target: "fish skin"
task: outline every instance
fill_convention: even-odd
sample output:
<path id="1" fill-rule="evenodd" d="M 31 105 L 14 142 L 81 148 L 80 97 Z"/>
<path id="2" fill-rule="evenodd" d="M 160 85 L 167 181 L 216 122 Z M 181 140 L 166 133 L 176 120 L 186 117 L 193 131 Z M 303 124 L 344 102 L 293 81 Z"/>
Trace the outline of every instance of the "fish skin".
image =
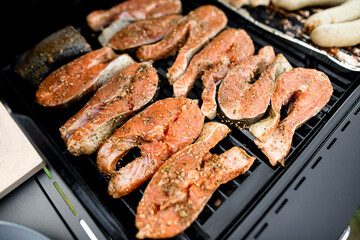
<path id="1" fill-rule="evenodd" d="M 271 46 L 267 46 L 260 49 L 258 55 L 251 56 L 233 67 L 222 82 L 219 88 L 218 94 L 219 112 L 222 121 L 233 124 L 238 127 L 243 128 L 259 120 L 266 111 L 267 107 L 269 104 L 273 89 L 275 78 L 275 73 L 274 68 L 268 68 L 268 66 L 272 65 L 275 59 L 275 54 L 273 49 Z M 261 73 L 260 77 L 254 82 L 252 82 L 253 78 L 260 73 Z"/>
<path id="2" fill-rule="evenodd" d="M 88 15 L 86 19 L 89 26 L 93 31 L 97 31 L 101 30 L 106 26 L 112 22 L 120 19 L 126 21 L 133 21 L 145 19 L 150 18 L 155 18 L 178 13 L 182 12 L 182 6 L 180 0 L 129 0 L 118 4 L 107 10 L 96 10 L 92 12 Z"/>
<path id="3" fill-rule="evenodd" d="M 204 118 L 201 114 L 197 100 L 192 100 L 184 98 L 168 98 L 154 103 L 141 112 L 137 114 L 116 131 L 100 148 L 97 157 L 97 164 L 100 171 L 105 174 L 111 176 L 108 189 L 109 194 L 116 198 L 121 197 L 131 192 L 151 177 L 164 162 L 174 153 L 190 144 L 197 138 L 200 133 L 204 123 Z M 141 156 L 116 171 L 115 165 L 128 151 L 137 146 L 141 151 Z"/>
<path id="4" fill-rule="evenodd" d="M 39 86 L 36 92 L 36 99 L 39 104 L 46 107 L 57 107 L 59 108 L 68 106 L 85 96 L 93 93 L 114 74 L 119 70 L 126 67 L 134 62 L 131 57 L 126 54 L 119 56 L 109 47 L 105 47 L 86 54 L 61 67 L 50 74 Z"/>
<path id="5" fill-rule="evenodd" d="M 168 70 L 167 76 L 170 84 L 172 84 L 184 74 L 189 62 L 193 56 L 195 54 L 213 37 L 217 35 L 227 24 L 227 17 L 221 10 L 214 6 L 210 5 L 205 5 L 200 7 L 199 7 L 192 11 L 181 20 L 168 34 L 163 40 L 154 44 L 139 47 L 136 54 L 140 60 L 151 60 L 155 61 L 161 59 L 166 58 L 178 52 L 175 62 Z"/>
<path id="6" fill-rule="evenodd" d="M 177 24 L 181 17 L 181 15 L 169 15 L 164 17 L 148 19 L 139 21 L 126 26 L 121 30 L 114 34 L 109 41 L 108 46 L 116 50 L 121 51 L 134 48 L 139 46 L 153 43 L 162 39 L 171 29 L 171 28 Z"/>
<path id="7" fill-rule="evenodd" d="M 122 124 L 133 115 L 155 99 L 159 86 L 159 80 L 156 69 L 149 63 L 135 63 L 119 71 L 106 82 L 94 95 L 78 113 L 67 121 L 60 129 L 61 135 L 65 142 L 70 153 L 74 155 L 91 154 L 95 152 L 108 137 L 114 132 L 116 128 Z"/>
<path id="8" fill-rule="evenodd" d="M 291 149 L 292 138 L 296 129 L 309 119 L 314 116 L 325 106 L 332 96 L 333 90 L 331 83 L 327 75 L 320 71 L 313 69 L 295 68 L 283 74 L 277 79 L 274 92 L 272 98 L 272 105 L 273 111 L 279 115 L 282 107 L 289 104 L 288 112 L 286 117 L 275 126 L 263 142 L 258 139 L 255 139 L 255 143 L 269 159 L 270 163 L 274 166 L 279 163 L 284 166 L 285 162 L 285 158 Z"/>
<path id="9" fill-rule="evenodd" d="M 32 83 L 33 85 L 38 86 L 43 80 L 54 68 L 79 57 L 82 55 L 91 51 L 91 47 L 83 36 L 74 27 L 70 25 L 53 33 L 42 40 L 38 43 L 30 50 L 23 54 L 15 64 L 14 71 L 22 77 Z"/>
<path id="10" fill-rule="evenodd" d="M 209 122 L 204 125 L 204 130 L 197 141 L 193 144 L 181 150 L 175 154 L 164 164 L 160 168 L 153 177 L 145 190 L 144 194 L 138 205 L 135 223 L 139 231 L 136 236 L 138 239 L 149 238 L 167 238 L 172 237 L 184 231 L 198 216 L 212 195 L 219 186 L 229 181 L 248 170 L 256 158 L 248 156 L 245 151 L 238 147 L 234 147 L 219 156 L 215 154 L 212 155 L 209 151 L 214 146 L 231 131 L 225 124 Z"/>

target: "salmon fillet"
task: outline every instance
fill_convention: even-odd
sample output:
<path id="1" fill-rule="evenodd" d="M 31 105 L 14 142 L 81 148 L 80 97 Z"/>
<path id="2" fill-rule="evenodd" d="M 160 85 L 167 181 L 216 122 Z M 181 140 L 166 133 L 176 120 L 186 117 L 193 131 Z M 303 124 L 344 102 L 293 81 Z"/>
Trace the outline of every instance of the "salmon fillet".
<path id="1" fill-rule="evenodd" d="M 269 137 L 276 127 L 280 119 L 280 112 L 275 112 L 275 111 L 272 104 L 275 102 L 271 101 L 270 102 L 270 106 L 266 118 L 262 119 L 254 124 L 250 125 L 249 130 L 253 135 L 261 141 L 265 141 Z M 274 90 L 275 86 L 277 80 L 280 75 L 291 70 L 293 68 L 292 67 L 285 57 L 281 54 L 278 54 L 276 58 L 274 64 L 268 69 L 274 72 L 274 81 L 273 88 Z M 273 95 L 273 89 L 271 92 L 271 99 Z"/>
<path id="2" fill-rule="evenodd" d="M 254 54 L 254 46 L 252 40 L 244 30 L 240 29 L 229 28 L 223 31 L 217 36 L 197 54 L 192 59 L 184 75 L 173 84 L 174 97 L 186 96 L 192 88 L 197 78 L 204 74 L 202 77 L 203 86 L 204 90 L 202 95 L 203 103 L 201 108 L 204 115 L 210 119 L 214 118 L 216 114 L 216 101 L 215 97 L 216 93 L 216 86 L 226 75 L 231 65 L 238 63 L 250 56 Z"/>
<path id="3" fill-rule="evenodd" d="M 221 31 L 227 25 L 227 17 L 221 10 L 211 5 L 204 5 L 192 11 L 179 22 L 168 34 L 162 41 L 154 44 L 139 47 L 136 54 L 140 60 L 157 60 L 168 57 L 173 54 L 174 54 L 179 50 L 178 54 L 174 63 L 168 70 L 167 76 L 171 85 L 173 83 L 183 75 L 189 62 L 193 56 L 195 54 L 213 37 Z"/>
<path id="4" fill-rule="evenodd" d="M 88 24 L 93 31 L 97 31 L 101 30 L 106 26 L 115 20 L 121 19 L 126 21 L 129 20 L 138 20 L 150 18 L 155 18 L 181 12 L 182 5 L 180 0 L 129 0 L 121 3 L 107 10 L 96 10 L 92 12 L 88 15 L 86 19 Z"/>
<path id="5" fill-rule="evenodd" d="M 116 198 L 126 195 L 134 190 L 147 180 L 152 177 L 159 167 L 174 153 L 190 144 L 197 138 L 200 133 L 204 123 L 204 118 L 201 114 L 197 100 L 192 100 L 184 98 L 168 98 L 154 103 L 132 118 L 116 131 L 101 147 L 97 156 L 97 164 L 100 171 L 105 174 L 111 176 L 108 189 L 110 195 Z M 116 164 L 128 151 L 137 146 L 141 151 L 141 156 L 116 171 Z"/>
<path id="6" fill-rule="evenodd" d="M 22 55 L 15 65 L 14 70 L 17 73 L 23 78 L 31 82 L 33 85 L 38 86 L 51 71 L 58 66 L 77 58 L 86 53 L 92 51 L 91 46 L 87 43 L 85 38 L 72 26 L 68 26 L 52 34 L 42 40 L 32 49 Z"/>
<path id="7" fill-rule="evenodd" d="M 105 47 L 86 54 L 63 66 L 52 73 L 39 85 L 36 94 L 36 99 L 39 104 L 46 107 L 62 107 L 67 106 L 85 96 L 93 93 L 117 71 L 126 67 L 134 62 L 130 56 L 126 54 L 119 56 L 109 47 Z"/>
<path id="8" fill-rule="evenodd" d="M 124 28 L 134 22 L 130 21 L 125 21 L 120 19 L 111 23 L 109 26 L 102 30 L 101 34 L 98 36 L 98 40 L 101 45 L 103 46 L 107 46 L 109 42 L 109 41 L 116 33 L 120 31 Z M 142 21 L 141 19 L 140 21 Z"/>
<path id="9" fill-rule="evenodd" d="M 195 143 L 187 147 L 175 154 L 164 164 L 160 168 L 151 180 L 146 189 L 137 209 L 136 222 L 136 226 L 139 230 L 136 237 L 141 239 L 146 238 L 167 238 L 172 237 L 184 231 L 198 216 L 212 195 L 219 186 L 229 181 L 248 170 L 256 158 L 248 156 L 244 150 L 238 147 L 234 147 L 219 156 L 210 154 L 209 150 L 212 148 L 231 131 L 225 124 L 210 122 L 204 125 L 204 129 L 199 138 Z"/>
<path id="10" fill-rule="evenodd" d="M 309 119 L 318 113 L 327 103 L 330 99 L 333 92 L 333 88 L 329 79 L 323 72 L 312 69 L 296 68 L 282 74 L 277 80 L 272 98 L 271 108 L 273 112 L 280 116 L 280 111 L 282 107 L 289 104 L 287 115 L 284 119 L 279 122 L 280 117 L 276 118 L 277 124 L 268 134 L 262 141 L 259 139 L 255 139 L 255 143 L 268 158 L 270 162 L 273 166 L 279 163 L 284 166 L 284 160 L 290 150 L 293 135 L 296 129 Z"/>
<path id="11" fill-rule="evenodd" d="M 108 46 L 116 50 L 122 51 L 128 49 L 134 48 L 142 45 L 149 44 L 153 43 L 162 39 L 171 29 L 171 28 L 177 24 L 181 17 L 180 15 L 169 15 L 164 17 L 148 19 L 139 21 L 126 26 L 111 37 L 109 41 Z"/>
<path id="12" fill-rule="evenodd" d="M 275 61 L 275 54 L 273 48 L 270 46 L 266 46 L 259 50 L 259 54 L 248 58 L 233 67 L 222 82 L 219 88 L 218 95 L 219 110 L 222 121 L 232 124 L 234 124 L 238 127 L 242 128 L 259 120 L 264 113 L 265 113 L 270 100 L 273 89 L 275 78 L 274 68 L 265 69 Z M 260 78 L 254 81 L 254 77 L 261 72 Z"/>
<path id="13" fill-rule="evenodd" d="M 145 106 L 155 98 L 157 93 L 159 81 L 156 69 L 148 63 L 135 63 L 118 72 L 107 81 L 94 95 L 78 113 L 67 121 L 60 129 L 61 135 L 65 142 L 70 153 L 74 155 L 87 154 L 93 154 L 109 136 L 113 133 L 115 129 L 126 121 L 130 117 Z"/>
<path id="14" fill-rule="evenodd" d="M 225 63 L 223 62 L 208 70 L 204 72 L 201 78 L 202 82 L 203 91 L 201 95 L 201 99 L 203 100 L 201 107 L 202 114 L 211 120 L 216 117 L 217 109 L 216 95 L 217 91 L 217 87 L 226 76 L 230 69 L 232 64 Z"/>

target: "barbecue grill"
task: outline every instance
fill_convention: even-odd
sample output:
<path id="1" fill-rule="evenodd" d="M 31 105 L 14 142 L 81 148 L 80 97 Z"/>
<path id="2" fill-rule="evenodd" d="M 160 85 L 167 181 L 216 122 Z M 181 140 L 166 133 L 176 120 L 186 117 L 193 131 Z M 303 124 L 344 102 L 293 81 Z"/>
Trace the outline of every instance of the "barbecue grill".
<path id="1" fill-rule="evenodd" d="M 276 53 L 283 53 L 294 67 L 314 68 L 324 72 L 328 75 L 334 88 L 334 92 L 328 104 L 315 116 L 296 130 L 290 152 L 285 160 L 285 167 L 270 165 L 266 157 L 253 142 L 254 138 L 247 130 L 240 130 L 232 127 L 232 132 L 210 152 L 219 154 L 235 146 L 240 146 L 257 159 L 249 171 L 224 185 L 217 190 L 194 223 L 183 233 L 174 238 L 183 240 L 188 239 L 338 239 L 360 204 L 360 193 L 358 185 L 360 181 L 360 150 L 359 145 L 360 127 L 360 74 L 329 63 L 327 59 L 318 56 L 310 50 L 295 47 L 286 41 L 268 33 L 243 18 L 217 1 L 193 1 L 183 0 L 183 15 L 201 5 L 211 3 L 223 10 L 229 19 L 228 27 L 241 28 L 245 29 L 255 44 L 256 52 L 263 46 L 270 45 L 274 47 Z M 97 170 L 95 155 L 74 157 L 68 152 L 58 130 L 66 121 L 78 111 L 85 100 L 68 109 L 50 110 L 43 108 L 34 101 L 36 88 L 13 73 L 13 64 L 16 59 L 16 51 L 8 54 L 0 73 L 0 98 L 13 112 L 12 116 L 16 119 L 34 145 L 44 156 L 47 162 L 62 178 L 107 237 L 114 239 L 133 239 L 137 231 L 135 224 L 136 209 L 147 184 L 127 196 L 117 199 L 112 199 L 107 192 L 108 179 Z M 24 42 L 18 51 L 30 49 L 37 42 L 47 35 L 69 24 L 75 25 L 95 50 L 100 47 L 96 39 L 97 35 L 88 28 L 85 22 L 86 14 L 95 9 L 106 9 L 116 4 L 117 1 L 98 2 L 80 1 L 62 1 L 59 10 L 69 9 L 69 14 L 54 13 L 54 19 L 50 19 L 48 24 L 43 24 L 42 34 L 27 36 L 29 43 Z M 161 87 L 158 99 L 172 97 L 172 87 L 167 83 L 166 74 L 174 59 L 169 58 L 154 63 L 161 80 Z M 188 97 L 194 99 L 200 99 L 202 87 L 198 80 Z M 41 18 L 26 19 L 26 15 L 19 18 L 35 23 L 42 22 Z M 29 8 L 45 10 L 44 5 L 31 5 Z M 127 158 L 135 158 L 140 154 L 132 150 Z M 34 29 L 35 34 L 41 29 Z M 214 121 L 221 121 L 217 116 Z"/>

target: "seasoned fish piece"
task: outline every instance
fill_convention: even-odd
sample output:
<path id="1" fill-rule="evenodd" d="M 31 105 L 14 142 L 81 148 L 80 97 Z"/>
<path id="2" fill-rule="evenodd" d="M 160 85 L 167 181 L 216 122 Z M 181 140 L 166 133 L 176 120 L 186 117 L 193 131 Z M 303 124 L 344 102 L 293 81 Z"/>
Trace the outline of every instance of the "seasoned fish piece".
<path id="1" fill-rule="evenodd" d="M 202 105 L 201 106 L 201 110 L 204 116 L 205 116 L 210 120 L 215 118 L 216 116 L 217 110 L 216 95 L 216 91 L 217 85 L 221 83 L 221 82 L 225 77 L 230 69 L 232 64 L 222 63 L 220 63 L 220 64 L 206 71 L 205 72 L 201 78 L 202 80 L 203 91 L 201 97 L 203 101 Z"/>
<path id="2" fill-rule="evenodd" d="M 119 19 L 127 21 L 132 20 L 137 20 L 151 18 L 155 18 L 172 14 L 180 13 L 182 6 L 180 0 L 129 0 L 121 3 L 113 7 L 108 10 L 97 10 L 92 12 L 87 16 L 87 20 L 88 24 L 93 31 L 99 31 L 112 22 Z"/>
<path id="3" fill-rule="evenodd" d="M 249 127 L 249 131 L 257 138 L 261 141 L 265 141 L 274 130 L 276 127 L 280 119 L 280 112 L 275 112 L 275 111 L 273 107 L 273 101 L 271 101 L 267 117 L 253 124 Z M 293 68 L 292 67 L 285 57 L 281 54 L 278 54 L 273 65 L 269 68 L 269 70 L 274 71 L 274 84 L 272 85 L 272 89 L 276 88 L 275 87 L 276 81 L 280 75 L 291 70 Z M 272 98 L 273 94 L 273 89 L 271 92 L 271 97 L 269 98 Z"/>
<path id="4" fill-rule="evenodd" d="M 259 54 L 248 58 L 232 68 L 220 85 L 218 93 L 219 113 L 222 121 L 234 124 L 238 127 L 243 128 L 259 120 L 266 111 L 267 107 L 269 104 L 275 80 L 275 66 L 264 70 L 275 61 L 275 54 L 273 48 L 270 46 L 266 46 L 259 50 Z M 261 72 L 260 77 L 254 83 L 254 77 Z"/>
<path id="5" fill-rule="evenodd" d="M 244 30 L 240 29 L 229 28 L 223 31 L 217 36 L 197 54 L 192 59 L 184 75 L 173 84 L 173 92 L 176 97 L 183 96 L 185 97 L 192 88 L 197 78 L 202 75 L 203 86 L 204 90 L 202 94 L 203 104 L 201 108 L 204 115 L 210 119 L 213 119 L 216 115 L 216 101 L 215 97 L 216 93 L 216 84 L 219 84 L 226 75 L 231 65 L 233 65 L 240 62 L 254 53 L 254 46 L 251 39 Z"/>
<path id="6" fill-rule="evenodd" d="M 204 129 L 199 138 L 195 143 L 187 147 L 175 154 L 163 165 L 160 168 L 154 176 L 147 187 L 137 209 L 136 222 L 136 226 L 139 230 L 136 237 L 141 239 L 146 238 L 167 238 L 172 237 L 184 231 L 198 216 L 216 189 L 221 185 L 229 181 L 248 170 L 256 158 L 248 156 L 244 150 L 238 147 L 234 147 L 219 156 L 210 154 L 209 150 L 225 137 L 230 130 L 223 124 L 210 122 L 205 124 Z"/>
<path id="7" fill-rule="evenodd" d="M 101 145 L 114 131 L 118 127 L 134 114 L 156 98 L 158 88 L 159 80 L 156 69 L 148 63 L 135 63 L 119 71 L 114 75 L 100 88 L 83 108 L 74 116 L 67 121 L 60 129 L 61 135 L 65 142 L 70 153 L 74 155 L 87 154 L 93 154 Z"/>
<path id="8" fill-rule="evenodd" d="M 105 47 L 98 50 L 93 51 L 82 56 L 56 70 L 52 73 L 40 84 L 36 93 L 36 99 L 39 104 L 48 107 L 61 107 L 66 106 L 80 99 L 84 96 L 93 93 L 105 82 L 118 71 L 134 63 L 133 59 L 129 55 L 125 54 L 120 56 L 116 55 L 112 49 L 108 47 Z"/>
<path id="9" fill-rule="evenodd" d="M 195 54 L 213 37 L 219 33 L 227 24 L 227 17 L 221 10 L 211 5 L 204 5 L 192 11 L 179 22 L 168 34 L 162 41 L 154 44 L 139 47 L 137 51 L 137 57 L 141 60 L 157 60 L 168 57 L 179 50 L 178 54 L 174 63 L 168 70 L 167 76 L 170 84 L 172 84 L 184 74 L 189 62 L 193 56 Z"/>
<path id="10" fill-rule="evenodd" d="M 197 138 L 200 133 L 204 123 L 204 119 L 198 106 L 198 101 L 184 98 L 168 98 L 154 103 L 144 110 L 132 118 L 115 132 L 101 147 L 98 153 L 97 162 L 100 171 L 111 176 L 108 189 L 110 195 L 117 199 L 133 191 L 152 176 L 163 163 L 174 153 L 190 144 Z M 121 168 L 117 172 L 115 169 L 116 164 L 128 151 L 137 146 L 141 151 L 141 156 Z"/>
<path id="11" fill-rule="evenodd" d="M 136 22 L 124 27 L 123 29 L 113 35 L 109 41 L 108 46 L 116 50 L 122 51 L 128 49 L 134 48 L 143 45 L 153 43 L 163 38 L 171 29 L 171 28 L 177 24 L 181 17 L 180 15 L 169 15 L 164 17 L 148 19 Z"/>
<path id="12" fill-rule="evenodd" d="M 22 55 L 15 65 L 14 70 L 17 73 L 23 78 L 31 82 L 33 85 L 38 86 L 43 80 L 53 69 L 86 53 L 91 51 L 91 46 L 86 41 L 84 37 L 72 26 L 68 26 L 50 35 L 41 41 L 32 49 Z"/>
<path id="13" fill-rule="evenodd" d="M 289 106 L 287 116 L 279 122 L 280 117 L 274 119 L 279 123 L 272 130 L 272 132 L 267 132 L 268 136 L 262 139 L 264 140 L 255 139 L 255 143 L 263 152 L 268 158 L 272 165 L 279 163 L 284 166 L 284 160 L 290 150 L 293 135 L 296 129 L 309 119 L 318 113 L 326 104 L 330 100 L 333 90 L 331 83 L 326 75 L 322 72 L 312 69 L 296 68 L 282 74 L 277 80 L 271 102 L 272 111 L 279 116 L 281 108 L 289 103 Z"/>
<path id="14" fill-rule="evenodd" d="M 252 55 L 254 52 L 254 46 L 251 39 L 244 30 L 238 29 L 230 28 L 223 31 L 217 36 L 197 54 L 192 59 L 184 75 L 173 84 L 174 94 L 177 97 L 182 96 L 186 96 L 193 86 L 196 79 L 206 71 L 215 67 L 218 65 L 228 66 L 232 63 L 237 63 Z"/>
<path id="15" fill-rule="evenodd" d="M 98 39 L 99 43 L 103 46 L 107 46 L 109 41 L 116 33 L 120 31 L 124 28 L 132 23 L 131 21 L 127 21 L 120 19 L 113 22 L 101 32 L 101 33 L 98 37 Z"/>

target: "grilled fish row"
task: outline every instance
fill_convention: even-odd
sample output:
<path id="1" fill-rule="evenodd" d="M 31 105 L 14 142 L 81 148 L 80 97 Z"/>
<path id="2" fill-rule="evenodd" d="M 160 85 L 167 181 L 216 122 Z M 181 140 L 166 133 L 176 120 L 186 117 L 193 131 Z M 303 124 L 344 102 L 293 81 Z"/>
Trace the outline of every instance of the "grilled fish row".
<path id="1" fill-rule="evenodd" d="M 204 118 L 201 114 L 197 101 L 184 98 L 168 98 L 154 103 L 128 121 L 115 132 L 102 146 L 99 150 L 97 157 L 97 163 L 100 171 L 107 175 L 111 176 L 108 190 L 110 195 L 116 198 L 126 195 L 135 189 L 146 180 L 150 178 L 165 161 L 174 153 L 190 144 L 197 138 L 200 133 L 204 123 Z M 117 170 L 115 168 L 116 163 L 123 158 L 128 151 L 137 146 L 141 152 L 141 156 Z"/>
<path id="2" fill-rule="evenodd" d="M 278 54 L 275 59 L 273 53 L 264 53 L 265 47 L 259 51 L 258 55 L 252 56 L 246 59 L 231 69 L 223 80 L 219 87 L 217 99 L 219 104 L 219 114 L 222 121 L 240 128 L 249 128 L 249 131 L 256 137 L 255 143 L 268 158 L 271 164 L 275 165 L 279 163 L 284 166 L 286 157 L 290 151 L 292 139 L 295 131 L 300 126 L 306 121 L 318 113 L 327 103 L 330 100 L 333 90 L 330 80 L 324 73 L 313 69 L 297 68 L 293 69 L 292 67 L 282 54 Z M 282 119 L 280 115 L 281 108 L 288 105 L 287 116 Z M 254 78 L 260 71 L 260 75 L 257 80 Z M 267 111 L 268 113 L 267 117 L 261 120 Z M 266 60 L 266 55 L 271 57 Z"/>
<path id="3" fill-rule="evenodd" d="M 280 75 L 275 84 L 273 95 L 272 93 L 270 108 L 268 117 L 255 124 L 250 127 L 250 131 L 256 138 L 255 143 L 264 153 L 269 159 L 272 165 L 280 164 L 284 166 L 284 160 L 290 150 L 291 146 L 292 138 L 296 129 L 309 119 L 315 115 L 325 106 L 332 96 L 333 88 L 329 79 L 323 72 L 314 69 L 294 68 Z M 280 121 L 280 112 L 282 107 L 288 105 L 287 116 Z"/>
<path id="4" fill-rule="evenodd" d="M 202 112 L 210 118 L 214 118 L 216 84 L 220 84 L 218 95 L 220 114 L 224 120 L 234 123 L 240 128 L 249 127 L 256 138 L 255 142 L 268 157 L 271 164 L 283 163 L 289 151 L 292 137 L 296 128 L 319 111 L 331 97 L 332 91 L 331 83 L 323 73 L 313 70 L 299 68 L 291 70 L 291 66 L 280 53 L 277 57 L 271 47 L 264 47 L 253 57 L 254 47 L 250 38 L 243 30 L 227 29 L 214 38 L 198 55 L 192 56 L 202 48 L 207 40 L 216 35 L 226 24 L 226 16 L 212 6 L 206 6 L 195 10 L 182 19 L 178 15 L 162 17 L 161 21 L 152 19 L 128 25 L 123 32 L 111 38 L 108 44 L 117 50 L 121 50 L 156 41 L 166 36 L 164 40 L 152 45 L 139 47 L 138 58 L 155 60 L 166 57 L 179 50 L 178 45 L 182 45 L 174 64 L 168 71 L 169 82 L 173 84 L 175 97 L 156 102 L 125 123 L 130 117 L 154 99 L 158 85 L 156 70 L 148 63 L 136 63 L 126 55 L 117 56 L 108 46 L 89 53 L 54 72 L 41 84 L 37 93 L 38 102 L 49 107 L 51 101 L 57 105 L 65 105 L 101 87 L 80 112 L 68 121 L 60 130 L 70 152 L 75 155 L 93 153 L 101 146 L 97 156 L 97 163 L 100 171 L 111 177 L 108 188 L 109 194 L 116 198 L 121 197 L 131 192 L 153 176 L 139 205 L 136 224 L 139 229 L 138 238 L 156 238 L 171 237 L 186 229 L 198 215 L 217 187 L 247 170 L 254 160 L 241 149 L 235 147 L 219 156 L 210 154 L 209 150 L 226 135 L 229 129 L 221 124 L 209 123 L 203 128 L 204 117 L 197 106 L 197 102 L 181 97 L 186 96 L 197 78 L 202 76 L 204 88 Z M 143 29 L 148 23 L 165 25 L 159 28 L 158 34 L 152 35 L 156 30 L 145 33 L 143 41 L 125 41 L 130 29 Z M 142 156 L 116 170 L 116 163 L 134 147 L 140 148 Z M 280 109 L 291 101 L 287 117 L 280 121 Z M 265 113 L 270 102 L 269 117 L 255 124 Z M 124 47 L 116 47 L 116 40 L 124 40 Z M 114 133 L 115 129 L 126 123 Z M 190 145 L 199 136 L 198 141 Z"/>
<path id="5" fill-rule="evenodd" d="M 159 86 L 159 80 L 156 69 L 152 67 L 150 63 L 133 63 L 116 73 L 103 85 L 77 114 L 69 119 L 60 129 L 61 134 L 70 152 L 75 155 L 86 154 L 93 154 L 109 136 L 113 133 L 115 129 L 121 125 L 134 114 L 152 101 L 155 100 Z"/>
<path id="6" fill-rule="evenodd" d="M 36 98 L 38 103 L 46 107 L 62 107 L 67 106 L 87 95 L 92 94 L 113 75 L 120 70 L 134 63 L 134 60 L 129 55 L 125 54 L 118 56 L 110 47 L 105 47 L 100 49 L 90 52 L 59 68 L 53 72 L 41 82 L 36 93 Z"/>
<path id="7" fill-rule="evenodd" d="M 155 5 L 155 1 L 131 0 L 122 3 L 106 11 L 102 10 L 98 10 L 89 14 L 87 18 L 89 26 L 94 30 L 97 31 L 111 22 L 113 23 L 99 35 L 99 40 L 103 46 L 107 45 L 119 50 L 123 50 L 138 47 L 136 54 L 139 60 L 144 61 L 150 60 L 154 61 L 168 57 L 178 52 L 175 62 L 168 70 L 167 76 L 171 85 L 183 75 L 191 59 L 197 52 L 203 48 L 210 39 L 218 34 L 227 25 L 227 17 L 221 10 L 211 5 L 207 5 L 199 7 L 182 18 L 178 15 L 169 15 L 171 9 L 171 14 L 178 13 L 178 9 L 174 6 L 181 6 L 181 1 L 158 1 Z M 145 18 L 151 18 L 133 23 L 129 21 L 143 19 Z M 156 8 L 157 15 L 152 12 Z M 163 38 L 165 38 L 157 43 L 153 43 Z"/>
<path id="8" fill-rule="evenodd" d="M 230 28 L 223 31 L 191 59 L 190 63 L 183 75 L 178 79 L 170 78 L 169 82 L 173 84 L 173 90 L 176 97 L 186 97 L 197 79 L 201 77 L 203 83 L 202 104 L 201 109 L 203 114 L 210 119 L 214 118 L 218 109 L 221 120 L 226 123 L 241 128 L 249 128 L 250 132 L 257 138 L 255 142 L 268 158 L 272 165 L 279 163 L 284 164 L 284 160 L 290 150 L 292 137 L 296 128 L 313 116 L 324 107 L 329 100 L 333 91 L 330 81 L 324 73 L 311 69 L 297 68 L 295 71 L 285 57 L 281 53 L 276 56 L 271 46 L 262 47 L 257 55 L 253 55 L 254 47 L 250 37 L 243 30 Z M 288 116 L 280 122 L 280 110 L 283 105 L 289 105 Z M 312 102 L 303 99 L 320 99 Z M 267 111 L 269 116 L 261 120 Z M 215 85 L 220 85 L 217 93 Z M 287 95 L 278 89 L 283 88 Z M 299 116 L 298 112 L 304 115 Z M 273 106 L 274 102 L 278 105 Z M 317 87 L 319 91 L 315 91 Z M 279 136 L 287 136 L 282 138 Z"/>
<path id="9" fill-rule="evenodd" d="M 212 154 L 208 151 L 212 148 L 231 131 L 226 125 L 209 121 L 205 125 L 199 137 L 195 143 L 186 147 L 170 157 L 160 168 L 155 174 L 148 185 L 140 202 L 137 209 L 136 222 L 136 226 L 139 230 L 136 238 L 167 238 L 175 236 L 185 230 L 198 216 L 216 189 L 221 185 L 229 181 L 248 170 L 256 158 L 249 156 L 242 148 L 234 147 L 220 155 Z"/>
<path id="10" fill-rule="evenodd" d="M 102 30 L 106 26 L 117 20 L 128 21 L 133 21 L 160 17 L 172 14 L 180 13 L 182 8 L 180 0 L 128 0 L 116 5 L 108 10 L 96 10 L 92 12 L 88 15 L 86 19 L 89 25 L 92 30 L 97 31 Z"/>
<path id="11" fill-rule="evenodd" d="M 159 1 L 137 0 L 129 0 L 115 6 L 108 10 L 98 10 L 91 13 L 86 17 L 89 25 L 93 30 L 98 31 L 113 21 L 118 22 L 109 29 L 110 34 L 104 34 L 104 41 L 101 37 L 99 42 L 106 43 L 118 31 L 133 21 L 154 18 L 150 20 L 130 26 L 112 40 L 111 46 L 115 49 L 133 48 L 140 45 L 152 43 L 164 37 L 171 27 L 178 22 L 181 17 L 180 15 L 173 15 L 181 12 L 181 0 L 163 0 Z M 72 26 L 68 26 L 50 35 L 41 41 L 32 49 L 21 56 L 18 60 L 14 68 L 15 72 L 30 82 L 37 87 L 51 71 L 91 51 L 91 47 L 83 36 Z M 128 38 L 137 35 L 137 40 Z M 119 41 L 119 37 L 124 39 Z M 149 26 L 153 27 L 146 29 Z"/>
<path id="12" fill-rule="evenodd" d="M 204 101 L 202 112 L 210 119 L 215 116 L 216 103 L 214 99 L 216 92 L 216 83 L 223 78 L 218 95 L 220 115 L 225 122 L 235 123 L 240 128 L 247 127 L 259 120 L 265 113 L 271 97 L 276 79 L 283 72 L 288 71 L 291 67 L 282 55 L 278 55 L 275 60 L 273 51 L 271 47 L 267 47 L 260 50 L 258 55 L 249 57 L 253 52 L 253 46 L 251 40 L 243 30 L 227 29 L 220 34 L 198 54 L 193 58 L 186 72 L 174 85 L 174 96 L 186 96 L 197 78 L 203 74 L 202 78 L 205 89 L 202 95 Z M 62 67 L 54 72 L 41 83 L 37 93 L 37 101 L 44 106 L 59 106 L 66 105 L 87 94 L 93 92 L 99 87 L 118 70 L 125 67 L 133 61 L 125 55 L 119 57 L 108 47 L 103 48 L 89 53 Z M 273 107 L 270 111 L 270 117 L 262 121 L 261 125 L 250 126 L 250 131 L 256 136 L 261 135 L 260 139 L 255 142 L 264 150 L 265 154 L 270 155 L 260 142 L 263 134 L 259 134 L 259 126 L 271 132 L 279 120 L 279 114 L 274 114 Z M 282 162 L 286 154 L 282 154 L 281 158 L 275 160 L 270 156 L 270 163 Z M 195 15 L 201 13 L 200 8 L 190 13 Z M 259 79 L 253 82 L 254 76 L 261 72 Z M 291 145 L 292 133 L 289 141 Z M 288 143 L 286 149 L 290 148 Z M 235 55 L 234 52 L 241 53 Z M 118 61 L 113 61 L 116 57 Z M 67 142 L 67 137 L 63 137 Z M 204 6 L 210 8 L 211 6 Z"/>

